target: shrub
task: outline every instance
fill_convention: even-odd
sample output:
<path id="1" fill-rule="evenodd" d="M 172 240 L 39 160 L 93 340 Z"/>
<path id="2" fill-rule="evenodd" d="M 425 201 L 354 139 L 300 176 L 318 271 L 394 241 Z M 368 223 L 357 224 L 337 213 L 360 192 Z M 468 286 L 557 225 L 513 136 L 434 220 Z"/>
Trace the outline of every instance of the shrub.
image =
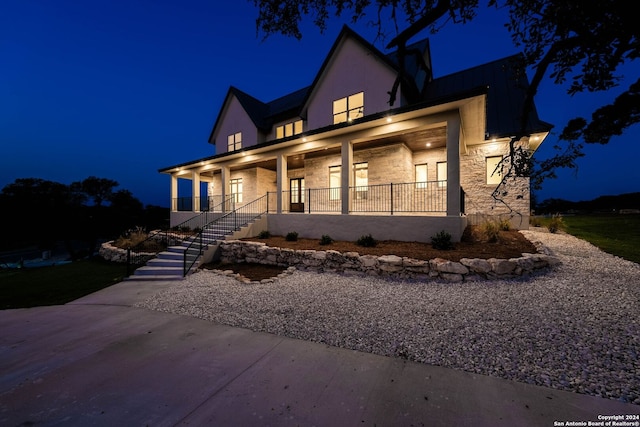
<path id="1" fill-rule="evenodd" d="M 373 238 L 371 234 L 367 234 L 369 235 L 364 235 L 359 238 L 356 242 L 357 245 L 365 247 L 374 247 L 377 245 L 377 241 Z"/>
<path id="2" fill-rule="evenodd" d="M 507 231 L 511 230 L 511 224 L 509 220 L 510 219 L 503 218 L 498 221 L 498 226 L 499 230 L 503 231 Z"/>
<path id="3" fill-rule="evenodd" d="M 286 238 L 285 236 L 286 241 L 297 241 L 298 239 L 298 233 L 294 231 L 295 232 L 291 232 L 287 233 Z"/>
<path id="4" fill-rule="evenodd" d="M 322 235 L 322 236 L 319 243 L 321 245 L 328 245 L 332 243 L 333 241 L 333 239 L 328 235 Z"/>
<path id="5" fill-rule="evenodd" d="M 439 250 L 450 250 L 454 248 L 454 246 L 451 240 L 452 236 L 446 231 L 442 230 L 434 236 L 431 237 L 431 243 L 433 248 Z"/>
<path id="6" fill-rule="evenodd" d="M 565 227 L 562 216 L 559 214 L 554 214 L 551 218 L 547 226 L 549 232 L 554 233 L 565 228 Z"/>
<path id="7" fill-rule="evenodd" d="M 498 241 L 499 233 L 501 228 L 498 222 L 491 221 L 487 221 L 481 225 L 481 231 L 483 236 L 486 241 L 493 243 Z"/>
<path id="8" fill-rule="evenodd" d="M 260 239 L 267 239 L 271 237 L 271 235 L 269 231 L 267 230 L 262 230 L 258 235 L 257 237 Z"/>
<path id="9" fill-rule="evenodd" d="M 540 218 L 535 216 L 531 216 L 530 219 L 529 224 L 530 222 L 530 226 L 534 227 L 538 227 L 542 226 L 542 222 Z"/>

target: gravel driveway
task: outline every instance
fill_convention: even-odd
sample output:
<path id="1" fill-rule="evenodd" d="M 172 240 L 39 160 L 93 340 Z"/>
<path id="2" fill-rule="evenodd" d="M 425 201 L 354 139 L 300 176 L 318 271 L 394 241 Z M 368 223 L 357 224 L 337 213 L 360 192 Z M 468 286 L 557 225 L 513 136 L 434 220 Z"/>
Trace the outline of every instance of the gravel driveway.
<path id="1" fill-rule="evenodd" d="M 525 237 L 542 243 L 550 253 L 561 260 L 562 264 L 542 274 L 522 279 L 457 283 L 437 282 L 419 283 L 296 271 L 271 283 L 248 284 L 208 271 L 201 271 L 188 277 L 182 285 L 156 295 L 137 306 L 157 310 L 192 316 L 224 324 L 351 349 L 550 387 L 640 404 L 640 265 L 606 254 L 587 242 L 565 234 L 552 234 L 539 231 L 524 231 Z"/>

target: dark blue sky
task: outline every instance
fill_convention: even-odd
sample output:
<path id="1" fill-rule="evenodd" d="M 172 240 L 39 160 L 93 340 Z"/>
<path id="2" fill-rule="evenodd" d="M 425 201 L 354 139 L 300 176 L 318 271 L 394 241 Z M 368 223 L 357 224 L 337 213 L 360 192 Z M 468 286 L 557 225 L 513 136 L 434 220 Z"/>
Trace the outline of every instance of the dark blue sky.
<path id="1" fill-rule="evenodd" d="M 169 206 L 169 176 L 158 174 L 157 169 L 215 154 L 214 149 L 206 140 L 230 84 L 266 102 L 310 84 L 345 21 L 334 19 L 324 34 L 310 24 L 304 25 L 302 41 L 274 35 L 264 41 L 255 32 L 256 11 L 252 1 L 205 1 L 95 0 L 91 2 L 63 0 L 9 0 L 3 3 L 0 19 L 0 189 L 18 178 L 37 177 L 67 184 L 92 175 L 116 180 L 144 203 Z M 640 191 L 640 168 L 636 165 L 639 154 L 640 125 L 605 145 L 588 145 L 576 171 L 559 172 L 559 179 L 548 181 L 538 196 L 539 200 L 554 197 L 572 200 L 587 200 L 602 195 Z M 472 24 L 447 26 L 436 35 L 429 35 L 435 77 L 517 53 L 496 11 L 484 11 Z M 582 94 L 572 97 L 546 79 L 536 100 L 540 118 L 556 125 L 554 132 L 559 133 L 568 119 L 578 115 L 588 117 L 596 107 L 615 98 L 622 88 L 601 94 Z M 375 33 L 365 19 L 351 27 L 372 42 Z M 552 133 L 535 156 L 549 157 L 558 135 Z M 640 66 L 627 67 L 637 76 Z M 374 43 L 384 52 L 384 42 Z"/>

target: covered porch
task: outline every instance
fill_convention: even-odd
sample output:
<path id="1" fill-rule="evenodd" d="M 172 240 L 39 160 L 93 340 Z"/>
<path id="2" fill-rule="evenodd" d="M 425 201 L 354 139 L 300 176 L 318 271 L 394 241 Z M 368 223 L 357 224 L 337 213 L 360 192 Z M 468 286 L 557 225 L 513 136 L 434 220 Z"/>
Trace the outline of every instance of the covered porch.
<path id="1" fill-rule="evenodd" d="M 225 213 L 241 207 L 261 197 L 266 197 L 268 230 L 273 234 L 285 234 L 294 230 L 302 237 L 318 238 L 326 234 L 335 239 L 356 239 L 363 234 L 371 234 L 378 239 L 417 241 L 430 241 L 431 236 L 443 230 L 448 232 L 458 241 L 466 225 L 464 214 L 465 198 L 460 183 L 460 160 L 466 149 L 463 135 L 479 135 L 468 120 L 466 129 L 462 127 L 464 112 L 473 104 L 484 104 L 484 95 L 449 107 L 429 108 L 374 117 L 364 122 L 349 123 L 247 148 L 162 170 L 171 175 L 171 226 L 176 225 L 204 211 Z M 178 180 L 191 181 L 189 196 L 178 193 Z"/>

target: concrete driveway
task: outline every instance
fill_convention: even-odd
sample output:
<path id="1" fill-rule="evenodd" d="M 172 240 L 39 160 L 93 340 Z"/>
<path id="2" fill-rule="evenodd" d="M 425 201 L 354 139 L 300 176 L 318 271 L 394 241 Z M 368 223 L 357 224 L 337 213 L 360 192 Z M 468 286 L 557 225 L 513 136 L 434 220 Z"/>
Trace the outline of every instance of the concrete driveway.
<path id="1" fill-rule="evenodd" d="M 133 304 L 171 286 L 180 286 L 180 282 L 148 282 L 126 281 L 65 305 L 0 311 L 0 426 L 44 425 L 49 426 L 355 426 L 553 426 L 555 421 L 599 422 L 602 416 L 640 415 L 640 406 L 416 363 L 220 325 L 194 318 L 134 308 Z"/>

